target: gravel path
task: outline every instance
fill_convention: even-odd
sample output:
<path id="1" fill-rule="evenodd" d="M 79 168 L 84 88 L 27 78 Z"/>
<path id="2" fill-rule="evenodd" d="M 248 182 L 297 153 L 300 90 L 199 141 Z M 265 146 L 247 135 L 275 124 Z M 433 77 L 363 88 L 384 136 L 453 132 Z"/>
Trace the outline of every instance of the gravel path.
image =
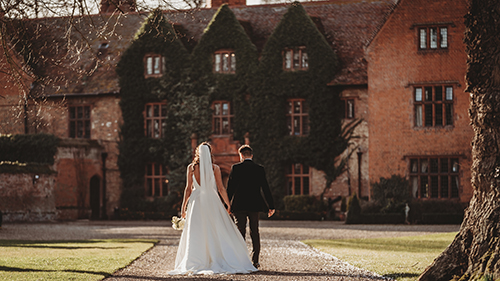
<path id="1" fill-rule="evenodd" d="M 134 222 L 112 221 L 77 221 L 62 223 L 14 223 L 4 224 L 0 232 L 0 239 L 39 240 L 69 240 L 92 239 L 137 238 L 160 239 L 157 245 L 142 255 L 129 266 L 116 272 L 113 276 L 106 278 L 105 281 L 142 280 L 195 280 L 199 281 L 208 280 L 290 281 L 315 280 L 330 280 L 334 281 L 347 280 L 388 280 L 378 275 L 358 268 L 345 263 L 330 255 L 318 251 L 300 242 L 305 239 L 328 239 L 393 237 L 419 235 L 441 232 L 459 231 L 459 225 L 345 225 L 339 222 L 261 221 L 260 231 L 262 243 L 260 271 L 252 274 L 240 275 L 226 275 L 170 277 L 167 272 L 173 269 L 175 256 L 181 232 L 172 229 L 169 222 Z M 248 236 L 246 242 L 251 242 Z"/>

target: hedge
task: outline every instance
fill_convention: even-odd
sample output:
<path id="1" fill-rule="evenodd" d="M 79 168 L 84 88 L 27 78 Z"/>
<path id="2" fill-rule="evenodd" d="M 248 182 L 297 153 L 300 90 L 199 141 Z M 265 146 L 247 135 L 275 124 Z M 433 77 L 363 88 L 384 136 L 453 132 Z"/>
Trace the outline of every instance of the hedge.
<path id="1" fill-rule="evenodd" d="M 49 165 L 54 164 L 54 157 L 57 151 L 57 147 L 60 139 L 51 134 L 30 134 L 28 135 L 0 135 L 0 162 L 4 161 L 26 163 L 50 164 Z"/>

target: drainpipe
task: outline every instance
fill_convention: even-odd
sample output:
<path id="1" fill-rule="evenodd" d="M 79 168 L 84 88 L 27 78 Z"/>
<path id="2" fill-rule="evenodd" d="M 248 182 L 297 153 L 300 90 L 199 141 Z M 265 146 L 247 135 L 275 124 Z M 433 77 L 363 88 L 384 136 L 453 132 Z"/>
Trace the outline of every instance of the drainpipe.
<path id="1" fill-rule="evenodd" d="M 362 156 L 363 153 L 360 148 L 357 153 L 358 157 L 358 198 L 361 198 L 362 180 L 361 164 Z"/>
<path id="2" fill-rule="evenodd" d="M 101 152 L 102 162 L 102 183 L 103 193 L 102 191 L 103 196 L 102 215 L 102 219 L 108 219 L 107 212 L 107 204 L 106 185 L 106 159 L 108 155 L 108 153 L 104 152 L 102 154 Z"/>

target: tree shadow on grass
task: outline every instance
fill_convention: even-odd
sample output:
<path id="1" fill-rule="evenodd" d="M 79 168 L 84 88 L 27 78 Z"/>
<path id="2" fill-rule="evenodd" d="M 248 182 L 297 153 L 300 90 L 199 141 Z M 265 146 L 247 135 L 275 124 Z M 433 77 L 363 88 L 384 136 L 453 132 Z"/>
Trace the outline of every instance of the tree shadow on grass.
<path id="1" fill-rule="evenodd" d="M 71 250 L 84 249 L 101 249 L 106 250 L 119 249 L 123 249 L 126 247 L 117 247 L 95 246 L 87 246 L 92 244 L 103 243 L 156 243 L 152 240 L 64 240 L 42 241 L 36 241 L 14 240 L 7 240 L 1 241 L 0 239 L 0 247 L 11 247 L 30 248 L 63 249 Z M 65 246 L 64 244 L 82 244 L 86 246 L 84 246 Z M 57 244 L 62 244 L 64 245 L 55 245 Z"/>
<path id="2" fill-rule="evenodd" d="M 382 276 L 393 279 L 402 278 L 416 278 L 420 276 L 420 274 L 412 273 L 392 273 L 390 274 L 386 274 Z"/>
<path id="3" fill-rule="evenodd" d="M 12 267 L 4 266 L 0 265 L 0 272 L 4 271 L 7 272 L 68 272 L 85 274 L 100 275 L 104 277 L 107 277 L 111 275 L 110 273 L 106 272 L 91 271 L 77 270 L 66 269 L 56 270 L 40 269 L 24 268 Z"/>

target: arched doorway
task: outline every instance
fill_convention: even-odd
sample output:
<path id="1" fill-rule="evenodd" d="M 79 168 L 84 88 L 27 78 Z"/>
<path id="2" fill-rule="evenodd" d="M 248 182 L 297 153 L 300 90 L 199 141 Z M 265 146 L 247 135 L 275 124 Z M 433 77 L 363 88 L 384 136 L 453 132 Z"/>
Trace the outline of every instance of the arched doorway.
<path id="1" fill-rule="evenodd" d="M 91 219 L 99 219 L 100 217 L 100 211 L 101 197 L 100 192 L 101 194 L 100 187 L 100 179 L 98 175 L 94 176 L 90 179 L 90 201 L 91 215 Z"/>

